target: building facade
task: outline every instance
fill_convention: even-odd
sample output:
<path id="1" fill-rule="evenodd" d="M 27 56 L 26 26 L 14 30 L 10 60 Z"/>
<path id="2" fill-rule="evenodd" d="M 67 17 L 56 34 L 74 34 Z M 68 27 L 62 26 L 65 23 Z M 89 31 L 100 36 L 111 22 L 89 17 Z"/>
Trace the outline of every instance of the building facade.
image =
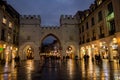
<path id="1" fill-rule="evenodd" d="M 78 55 L 79 51 L 79 44 L 78 46 L 79 36 L 77 35 L 75 35 L 79 33 L 79 29 L 77 25 L 76 26 L 77 22 L 77 19 L 70 15 L 62 15 L 60 19 L 60 26 L 41 26 L 41 19 L 39 15 L 21 15 L 20 20 L 20 32 L 19 39 L 20 37 L 19 46 L 19 54 L 22 60 L 27 60 L 27 58 L 31 57 L 35 60 L 39 60 L 40 59 L 40 55 L 44 53 L 41 53 L 41 46 L 43 41 L 46 37 L 51 36 L 55 37 L 59 44 L 60 45 L 56 46 L 59 51 L 59 53 L 62 57 L 65 56 L 65 57 L 68 56 L 72 58 L 76 57 L 74 56 L 80 56 Z M 48 54 L 50 53 L 45 53 Z"/>
<path id="2" fill-rule="evenodd" d="M 18 47 L 19 39 L 19 13 L 8 4 L 6 3 L 8 2 L 4 1 L 1 0 L 0 3 L 0 60 L 2 60 L 8 62 L 12 60 L 17 54 L 18 53 L 18 49 L 19 45 Z"/>
<path id="3" fill-rule="evenodd" d="M 79 36 L 80 42 L 79 40 L 80 50 L 80 58 L 82 59 L 84 56 L 86 54 L 90 56 L 90 58 L 95 58 L 95 55 L 100 55 L 102 59 L 109 59 L 111 61 L 119 59 L 120 53 L 120 4 L 120 0 L 95 0 L 94 4 L 91 4 L 89 8 L 89 9 L 82 11 L 78 11 L 75 16 L 76 16 L 78 20 L 79 30 Z"/>
<path id="4" fill-rule="evenodd" d="M 96 55 L 100 55 L 102 59 L 107 59 L 111 61 L 116 60 L 118 60 L 120 55 L 120 4 L 120 0 L 95 0 L 93 4 L 90 5 L 89 9 L 82 11 L 78 11 L 74 16 L 68 15 L 61 15 L 60 20 L 60 25 L 58 26 L 42 26 L 41 23 L 41 19 L 40 15 L 21 15 L 21 16 L 9 5 L 4 1 L 0 1 L 0 37 L 0 59 L 5 59 L 9 61 L 16 56 L 18 51 L 19 57 L 20 55 L 21 60 L 25 60 L 29 57 L 31 57 L 36 60 L 40 60 L 41 50 L 41 46 L 43 41 L 46 37 L 51 36 L 55 37 L 58 42 L 58 46 L 59 52 L 62 57 L 64 56 L 68 56 L 72 58 L 76 58 L 74 57 L 76 56 L 81 59 L 85 56 L 83 55 L 89 55 L 89 57 L 94 59 Z"/>

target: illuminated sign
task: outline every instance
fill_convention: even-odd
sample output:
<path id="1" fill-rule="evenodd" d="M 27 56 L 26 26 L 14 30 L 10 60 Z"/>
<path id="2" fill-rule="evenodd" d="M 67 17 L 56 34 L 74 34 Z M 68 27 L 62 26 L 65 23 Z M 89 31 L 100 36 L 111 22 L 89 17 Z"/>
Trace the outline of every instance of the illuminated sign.
<path id="1" fill-rule="evenodd" d="M 3 48 L 0 48 L 0 52 L 3 51 Z"/>

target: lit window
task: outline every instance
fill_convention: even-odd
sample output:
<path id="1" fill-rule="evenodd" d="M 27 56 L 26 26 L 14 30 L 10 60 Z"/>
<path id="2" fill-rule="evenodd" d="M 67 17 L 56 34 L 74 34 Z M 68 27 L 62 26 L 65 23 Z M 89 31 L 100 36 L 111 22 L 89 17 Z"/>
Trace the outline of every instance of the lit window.
<path id="1" fill-rule="evenodd" d="M 9 26 L 11 29 L 13 25 L 12 22 L 9 22 Z"/>
<path id="2" fill-rule="evenodd" d="M 3 16 L 3 21 L 2 21 L 5 25 L 7 23 L 7 19 L 4 17 Z"/>
<path id="3" fill-rule="evenodd" d="M 99 0 L 98 3 L 99 6 L 102 2 L 102 0 Z"/>
<path id="4" fill-rule="evenodd" d="M 8 41 L 12 40 L 11 39 L 10 33 L 8 33 Z"/>

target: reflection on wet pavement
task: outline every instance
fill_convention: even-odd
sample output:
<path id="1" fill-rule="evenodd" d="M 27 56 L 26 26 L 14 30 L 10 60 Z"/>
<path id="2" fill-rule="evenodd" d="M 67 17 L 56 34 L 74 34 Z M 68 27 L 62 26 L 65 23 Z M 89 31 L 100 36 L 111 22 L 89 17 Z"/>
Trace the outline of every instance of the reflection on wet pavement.
<path id="1" fill-rule="evenodd" d="M 116 62 L 109 62 L 106 60 L 105 60 L 101 63 L 94 63 L 90 61 L 86 62 L 82 60 L 73 60 L 69 59 L 70 60 L 51 60 L 45 61 L 47 62 L 43 65 L 42 72 L 41 70 L 41 66 L 39 61 L 27 60 L 29 61 L 21 61 L 20 66 L 16 67 L 14 62 L 8 64 L 7 62 L 5 65 L 0 65 L 0 80 L 120 80 L 120 64 Z"/>

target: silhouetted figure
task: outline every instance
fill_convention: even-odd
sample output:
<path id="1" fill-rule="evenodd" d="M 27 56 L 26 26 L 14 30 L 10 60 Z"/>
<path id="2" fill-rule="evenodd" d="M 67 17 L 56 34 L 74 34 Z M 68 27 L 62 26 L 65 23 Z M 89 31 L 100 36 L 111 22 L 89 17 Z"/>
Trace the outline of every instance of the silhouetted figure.
<path id="1" fill-rule="evenodd" d="M 95 59 L 97 63 L 102 62 L 102 60 L 100 56 L 100 53 L 99 55 L 95 55 Z"/>
<path id="2" fill-rule="evenodd" d="M 84 56 L 84 60 L 87 61 L 88 61 L 89 57 L 89 55 L 85 54 Z"/>
<path id="3" fill-rule="evenodd" d="M 17 56 L 15 58 L 15 64 L 16 62 L 15 67 L 20 66 L 20 58 L 21 57 Z"/>

